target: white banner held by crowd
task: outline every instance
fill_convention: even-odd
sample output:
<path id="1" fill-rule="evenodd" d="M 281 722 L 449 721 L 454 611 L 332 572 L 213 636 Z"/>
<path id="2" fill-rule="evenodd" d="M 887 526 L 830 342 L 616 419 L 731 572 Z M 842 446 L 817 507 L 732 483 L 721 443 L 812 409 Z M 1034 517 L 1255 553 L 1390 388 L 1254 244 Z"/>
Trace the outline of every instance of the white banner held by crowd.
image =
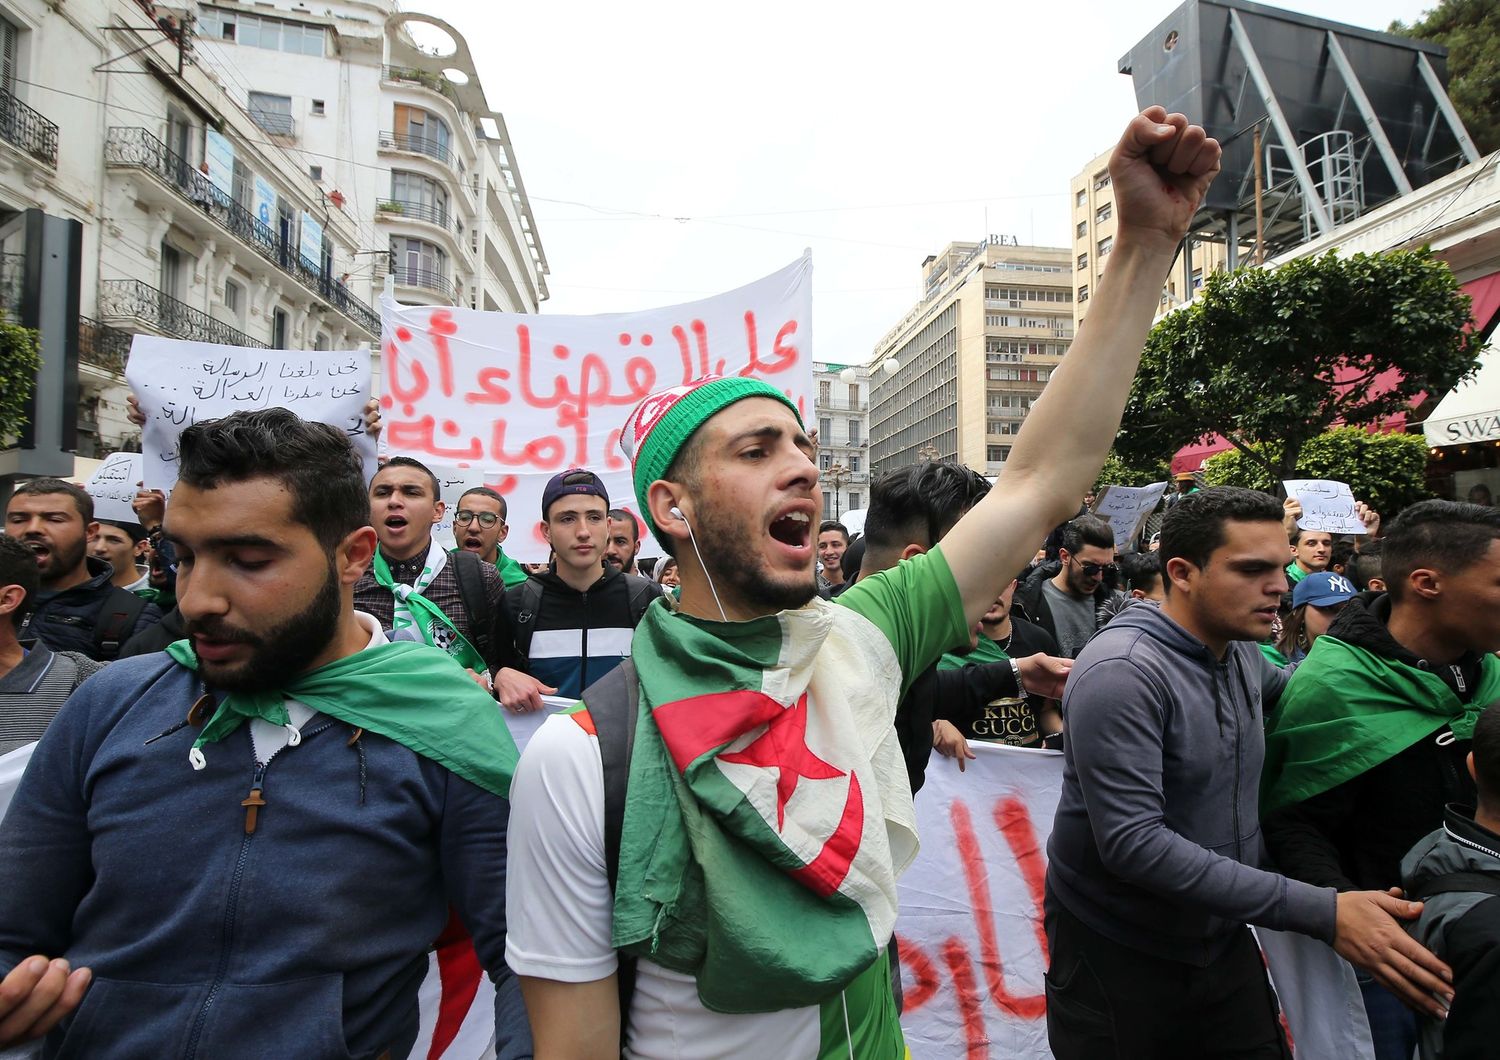
<path id="1" fill-rule="evenodd" d="M 138 483 L 143 480 L 143 458 L 141 453 L 118 452 L 109 455 L 86 483 L 85 488 L 93 499 L 95 519 L 135 523 L 140 521 L 132 506 Z"/>
<path id="2" fill-rule="evenodd" d="M 221 417 L 236 411 L 281 407 L 309 420 L 325 423 L 346 433 L 365 463 L 368 478 L 375 466 L 375 446 L 364 427 L 363 410 L 370 396 L 370 352 L 362 349 L 342 352 L 282 351 L 227 346 L 136 335 L 126 369 L 127 380 L 147 418 L 142 434 L 145 485 L 169 491 L 177 479 L 177 440 L 184 428 L 195 422 Z"/>
<path id="3" fill-rule="evenodd" d="M 475 466 L 508 502 L 511 533 L 504 550 L 520 561 L 544 561 L 549 551 L 539 530 L 541 492 L 550 476 L 576 466 L 601 474 L 614 507 L 636 510 L 629 465 L 619 447 L 620 431 L 630 410 L 647 394 L 704 376 L 741 374 L 764 379 L 790 396 L 806 418 L 812 414 L 811 256 L 805 255 L 788 267 L 739 289 L 693 303 L 638 312 L 584 316 L 511 314 L 432 306 L 401 306 L 383 297 L 383 452 L 441 464 Z M 648 538 L 641 555 L 661 554 Z"/>
<path id="4" fill-rule="evenodd" d="M 1167 486 L 1166 481 L 1142 487 L 1106 486 L 1103 492 L 1096 500 L 1094 514 L 1110 523 L 1114 532 L 1117 552 L 1126 551 L 1133 540 L 1142 520 L 1154 510 Z"/>
<path id="5" fill-rule="evenodd" d="M 1301 505 L 1303 513 L 1297 524 L 1303 530 L 1324 532 L 1332 534 L 1367 534 L 1367 529 L 1356 513 L 1355 500 L 1348 484 L 1330 480 L 1285 480 L 1284 486 L 1289 496 L 1295 496 Z"/>

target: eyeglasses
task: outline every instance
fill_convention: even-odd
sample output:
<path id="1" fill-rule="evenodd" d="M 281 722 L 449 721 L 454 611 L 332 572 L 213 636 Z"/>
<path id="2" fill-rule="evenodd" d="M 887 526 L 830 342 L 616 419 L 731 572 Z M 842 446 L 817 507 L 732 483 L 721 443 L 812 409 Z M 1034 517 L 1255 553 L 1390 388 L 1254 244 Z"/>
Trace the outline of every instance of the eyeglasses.
<path id="1" fill-rule="evenodd" d="M 481 526 L 487 529 L 496 525 L 501 519 L 496 513 L 488 512 L 475 512 L 461 508 L 455 514 L 454 519 L 455 525 L 466 526 L 477 519 Z"/>
<path id="2" fill-rule="evenodd" d="M 1085 576 L 1091 577 L 1103 574 L 1112 574 L 1118 570 L 1118 565 L 1114 563 L 1102 564 L 1091 562 L 1085 562 L 1079 561 L 1079 568 Z"/>

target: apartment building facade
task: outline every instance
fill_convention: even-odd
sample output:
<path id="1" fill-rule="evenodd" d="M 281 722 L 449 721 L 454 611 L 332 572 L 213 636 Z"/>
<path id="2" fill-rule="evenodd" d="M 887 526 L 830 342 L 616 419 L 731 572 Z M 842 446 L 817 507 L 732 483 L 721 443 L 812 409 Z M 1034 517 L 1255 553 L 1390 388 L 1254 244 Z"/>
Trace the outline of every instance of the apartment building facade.
<path id="1" fill-rule="evenodd" d="M 814 423 L 818 431 L 818 457 L 823 493 L 823 519 L 840 519 L 845 513 L 866 507 L 869 496 L 869 419 L 870 370 L 864 366 L 815 361 L 813 366 L 815 386 Z"/>

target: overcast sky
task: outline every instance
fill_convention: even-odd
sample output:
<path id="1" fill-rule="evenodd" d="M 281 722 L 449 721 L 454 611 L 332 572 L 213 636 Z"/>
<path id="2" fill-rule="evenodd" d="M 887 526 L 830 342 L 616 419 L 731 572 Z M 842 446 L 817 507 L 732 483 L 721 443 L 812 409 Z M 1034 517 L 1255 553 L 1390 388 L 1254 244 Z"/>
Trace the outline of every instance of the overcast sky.
<path id="1" fill-rule="evenodd" d="M 1173 0 L 1056 0 L 930 4 L 772 2 L 750 5 L 698 2 L 477 4 L 472 0 L 403 0 L 403 8 L 444 17 L 467 38 L 491 107 L 505 115 L 551 271 L 545 312 L 586 313 L 664 306 L 732 288 L 779 268 L 811 246 L 814 260 L 815 357 L 833 362 L 867 362 L 875 341 L 906 314 L 918 297 L 921 260 L 949 242 L 1000 233 L 1043 245 L 1069 246 L 1068 181 L 1088 160 L 1111 146 L 1136 108 L 1131 79 L 1116 72 L 1118 59 L 1179 5 Z M 1377 29 L 1421 16 L 1422 0 L 1296 0 L 1297 11 Z"/>

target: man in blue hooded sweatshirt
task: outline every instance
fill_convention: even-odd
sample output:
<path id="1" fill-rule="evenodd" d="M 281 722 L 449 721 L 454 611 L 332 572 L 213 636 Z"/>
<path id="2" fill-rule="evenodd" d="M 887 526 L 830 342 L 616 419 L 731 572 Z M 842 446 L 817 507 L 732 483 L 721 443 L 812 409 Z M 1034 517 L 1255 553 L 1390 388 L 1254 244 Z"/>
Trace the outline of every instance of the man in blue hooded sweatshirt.
<path id="1" fill-rule="evenodd" d="M 1257 804 L 1264 749 L 1264 710 L 1279 697 L 1287 676 L 1264 659 L 1254 643 L 1267 637 L 1285 586 L 1282 507 L 1266 494 L 1221 486 L 1186 496 L 1165 516 L 1160 554 L 1167 597 L 1160 608 L 1130 608 L 1105 627 L 1080 654 L 1068 682 L 1063 708 L 1068 736 L 1063 787 L 1048 851 L 1045 916 L 1051 961 L 1046 985 L 1049 1041 L 1055 1057 L 1290 1057 L 1262 962 L 1246 923 L 1322 938 L 1419 1009 L 1439 1016 L 1452 997 L 1448 967 L 1404 933 L 1395 918 L 1414 919 L 1422 906 L 1379 891 L 1336 892 L 1265 871 Z"/>

